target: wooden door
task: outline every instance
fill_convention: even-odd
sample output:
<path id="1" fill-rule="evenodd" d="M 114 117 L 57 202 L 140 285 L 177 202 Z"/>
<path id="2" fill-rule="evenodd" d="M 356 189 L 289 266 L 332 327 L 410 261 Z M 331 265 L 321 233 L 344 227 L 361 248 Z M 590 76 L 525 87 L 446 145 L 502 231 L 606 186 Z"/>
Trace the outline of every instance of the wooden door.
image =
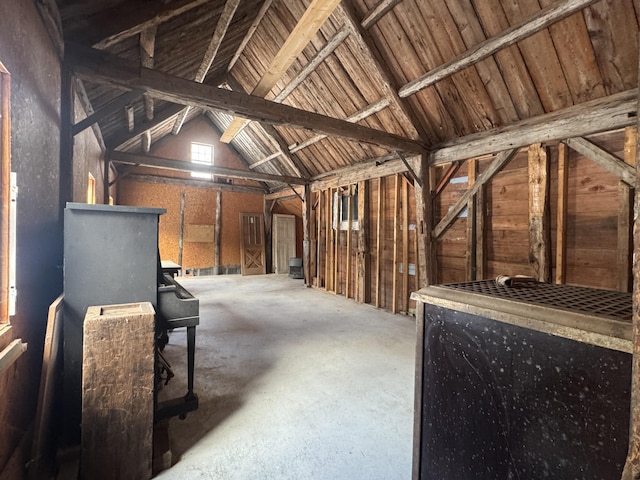
<path id="1" fill-rule="evenodd" d="M 288 273 L 289 269 L 289 262 L 291 258 L 296 256 L 296 243 L 295 220 L 295 215 L 290 215 L 274 214 L 273 219 L 274 226 L 273 247 L 273 261 L 275 273 Z"/>
<path id="2" fill-rule="evenodd" d="M 241 231 L 241 271 L 242 275 L 266 274 L 265 260 L 264 231 L 264 222 L 262 214 L 240 213 Z"/>

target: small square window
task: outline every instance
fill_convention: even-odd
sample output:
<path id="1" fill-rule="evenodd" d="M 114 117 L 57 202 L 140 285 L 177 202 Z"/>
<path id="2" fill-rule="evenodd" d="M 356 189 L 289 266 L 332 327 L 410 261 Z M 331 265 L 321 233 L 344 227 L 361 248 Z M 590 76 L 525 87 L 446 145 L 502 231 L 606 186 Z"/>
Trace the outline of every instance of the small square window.
<path id="1" fill-rule="evenodd" d="M 213 145 L 191 142 L 191 162 L 198 164 L 210 166 L 213 165 Z M 212 180 L 212 174 L 204 172 L 191 172 L 191 176 L 195 178 Z"/>
<path id="2" fill-rule="evenodd" d="M 350 195 L 342 195 L 339 197 L 338 192 L 334 192 L 333 213 L 333 229 L 335 230 L 339 223 L 339 229 L 345 231 L 349 229 L 349 202 L 351 202 L 351 230 L 359 230 L 358 215 L 358 193 L 356 188 L 355 192 Z"/>

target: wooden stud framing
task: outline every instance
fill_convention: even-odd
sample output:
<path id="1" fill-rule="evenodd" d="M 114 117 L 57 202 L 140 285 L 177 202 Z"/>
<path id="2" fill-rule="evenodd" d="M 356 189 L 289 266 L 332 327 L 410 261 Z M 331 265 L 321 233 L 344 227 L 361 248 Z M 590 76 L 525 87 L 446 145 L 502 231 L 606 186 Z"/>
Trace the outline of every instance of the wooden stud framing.
<path id="1" fill-rule="evenodd" d="M 558 188 L 557 211 L 556 244 L 556 264 L 555 283 L 560 284 L 564 284 L 566 280 L 566 238 L 567 234 L 566 229 L 568 197 L 568 149 L 564 143 L 560 143 L 558 147 Z"/>
<path id="2" fill-rule="evenodd" d="M 433 235 L 434 216 L 433 199 L 431 187 L 432 180 L 431 169 L 429 166 L 428 154 L 424 153 L 421 158 L 419 173 L 422 179 L 423 188 L 418 185 L 414 185 L 414 192 L 416 200 L 417 233 L 419 238 L 418 245 L 418 264 L 417 268 L 419 281 L 418 288 L 426 287 L 435 283 L 437 278 L 437 259 L 435 247 L 437 241 Z"/>
<path id="3" fill-rule="evenodd" d="M 182 265 L 183 256 L 184 240 L 185 211 L 186 198 L 185 197 L 186 195 L 184 191 L 181 192 L 180 202 L 179 225 L 179 232 L 178 247 L 179 251 L 178 256 L 178 264 Z"/>
<path id="4" fill-rule="evenodd" d="M 221 204 L 222 192 L 218 191 L 216 194 L 216 208 L 215 219 L 214 242 L 214 270 L 216 274 L 220 274 L 221 260 L 221 224 L 222 226 L 221 218 L 222 214 L 221 209 Z"/>
<path id="5" fill-rule="evenodd" d="M 303 222 L 303 260 L 304 280 L 307 287 L 311 287 L 312 283 L 311 274 L 311 247 L 310 243 L 311 235 L 311 224 L 310 226 L 312 204 L 311 197 L 311 190 L 309 185 L 305 185 L 304 189 L 302 218 Z"/>
<path id="6" fill-rule="evenodd" d="M 339 276 L 340 250 L 340 211 L 342 191 L 339 187 L 336 191 L 336 194 L 333 200 L 334 209 L 331 213 L 332 218 L 334 215 L 334 211 L 337 212 L 337 217 L 335 220 L 336 224 L 335 228 L 334 245 L 333 267 L 334 289 L 334 293 L 338 295 L 340 288 L 339 289 L 340 280 Z"/>
<path id="7" fill-rule="evenodd" d="M 409 305 L 409 233 L 409 219 L 408 196 L 408 187 L 409 183 L 407 179 L 403 177 L 402 186 L 402 259 L 402 265 L 403 269 L 402 274 L 402 310 L 404 313 L 408 313 Z"/>
<path id="8" fill-rule="evenodd" d="M 550 233 L 549 210 L 549 166 L 547 149 L 540 144 L 534 144 L 529 147 L 528 154 L 529 189 L 529 238 L 530 244 L 529 257 L 539 282 L 549 282 L 551 275 L 550 254 Z"/>
<path id="9" fill-rule="evenodd" d="M 369 229 L 369 217 L 370 213 L 369 204 L 369 181 L 361 181 L 358 184 L 358 243 L 357 269 L 356 300 L 359 303 L 367 303 L 370 289 L 370 274 Z"/>
<path id="10" fill-rule="evenodd" d="M 384 177 L 380 177 L 378 180 L 377 197 L 376 216 L 377 220 L 376 233 L 376 270 L 375 277 L 376 281 L 375 296 L 375 307 L 380 308 L 381 278 L 381 266 L 382 254 L 381 247 L 382 243 L 381 238 L 383 234 L 383 219 L 382 215 L 383 201 L 383 195 L 384 191 L 383 187 L 384 181 Z"/>
<path id="11" fill-rule="evenodd" d="M 476 280 L 477 268 L 477 243 L 476 239 L 477 237 L 476 208 L 478 198 L 477 193 L 470 198 L 467 204 L 467 233 L 466 266 L 466 280 L 471 281 Z M 477 174 L 477 165 L 478 161 L 475 159 L 471 159 L 467 162 L 468 168 L 468 188 L 471 188 L 475 182 Z"/>
<path id="12" fill-rule="evenodd" d="M 332 255 L 331 257 L 332 249 L 332 242 L 333 234 L 331 226 L 331 211 L 332 213 L 331 204 L 332 199 L 331 188 L 325 191 L 325 226 L 326 230 L 325 239 L 325 290 L 329 291 L 332 287 Z"/>
<path id="13" fill-rule="evenodd" d="M 323 219 L 322 215 L 323 211 L 323 192 L 318 190 L 318 200 L 316 210 L 316 223 L 317 227 L 316 240 L 316 274 L 317 278 L 316 285 L 318 287 L 322 286 L 324 283 L 322 264 L 321 246 L 322 230 L 322 223 Z"/>
<path id="14" fill-rule="evenodd" d="M 393 263 L 392 286 L 392 313 L 397 313 L 398 300 L 397 296 L 398 288 L 398 241 L 400 194 L 400 174 L 396 174 L 394 185 L 394 225 L 393 240 L 394 244 L 393 249 Z"/>
<path id="15" fill-rule="evenodd" d="M 345 273 L 345 297 L 350 299 L 351 289 L 351 279 L 352 247 L 352 209 L 353 187 L 349 186 L 347 198 L 347 220 L 346 243 Z"/>

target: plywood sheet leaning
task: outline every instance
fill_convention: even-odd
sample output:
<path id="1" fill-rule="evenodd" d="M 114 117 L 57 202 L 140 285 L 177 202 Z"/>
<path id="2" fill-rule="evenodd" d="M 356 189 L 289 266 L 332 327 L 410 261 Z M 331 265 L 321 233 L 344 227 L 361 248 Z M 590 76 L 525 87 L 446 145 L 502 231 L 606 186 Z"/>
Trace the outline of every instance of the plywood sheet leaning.
<path id="1" fill-rule="evenodd" d="M 84 322 L 83 357 L 81 462 L 81 478 L 96 480 L 104 479 L 139 480 L 152 478 L 152 464 L 153 400 L 154 372 L 154 310 L 150 302 L 131 304 L 89 307 Z"/>

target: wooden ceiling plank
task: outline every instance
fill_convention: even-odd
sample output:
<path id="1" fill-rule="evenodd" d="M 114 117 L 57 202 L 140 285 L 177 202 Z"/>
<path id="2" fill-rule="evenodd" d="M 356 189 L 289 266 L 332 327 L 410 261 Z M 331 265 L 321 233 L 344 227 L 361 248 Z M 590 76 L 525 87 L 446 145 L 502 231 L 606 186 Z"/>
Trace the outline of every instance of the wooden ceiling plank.
<path id="1" fill-rule="evenodd" d="M 363 28 L 368 29 L 376 23 L 387 13 L 394 8 L 394 7 L 403 0 L 380 0 L 377 4 L 372 7 L 365 15 L 361 23 Z"/>
<path id="2" fill-rule="evenodd" d="M 390 102 L 388 98 L 384 97 L 352 115 L 345 120 L 351 123 L 356 123 L 388 107 Z M 313 137 L 300 144 L 289 146 L 287 151 L 294 153 L 299 151 L 326 138 L 329 135 L 321 134 Z"/>
<path id="3" fill-rule="evenodd" d="M 250 93 L 254 96 L 264 97 L 270 92 L 277 82 L 288 69 L 338 5 L 341 0 L 313 0 L 278 52 L 257 84 Z M 247 121 L 240 118 L 235 118 L 219 140 L 228 144 Z"/>
<path id="4" fill-rule="evenodd" d="M 158 98 L 174 103 L 229 112 L 230 114 L 275 125 L 286 125 L 325 134 L 352 139 L 361 142 L 385 146 L 406 152 L 418 153 L 424 151 L 424 146 L 419 142 L 393 134 L 311 112 L 305 111 L 250 95 L 226 90 L 177 77 L 155 70 L 141 68 L 106 52 L 67 44 L 65 63 L 77 75 L 88 80 L 128 89 L 141 88 Z"/>
<path id="5" fill-rule="evenodd" d="M 635 124 L 636 119 L 637 89 L 627 91 L 528 119 L 503 127 L 465 136 L 433 147 L 430 159 L 432 166 L 470 158 L 514 148 L 524 147 L 534 143 L 562 140 L 567 138 L 578 137 L 621 128 Z"/>
<path id="6" fill-rule="evenodd" d="M 227 0 L 223 10 L 218 20 L 213 34 L 201 63 L 195 76 L 194 81 L 202 84 L 216 56 L 240 2 L 240 0 Z M 172 131 L 174 135 L 178 134 L 189 112 L 190 108 L 188 105 L 179 115 L 174 124 Z"/>
<path id="7" fill-rule="evenodd" d="M 72 126 L 72 135 L 76 135 L 93 124 L 98 122 L 104 118 L 121 110 L 121 109 L 142 97 L 143 92 L 139 90 L 132 90 L 121 95 L 92 113 L 84 119 L 78 122 Z"/>
<path id="8" fill-rule="evenodd" d="M 125 39 L 140 33 L 144 30 L 158 25 L 201 5 L 211 2 L 211 0 L 177 0 L 165 5 L 164 2 L 158 2 L 157 9 L 150 9 L 140 10 L 139 16 L 130 15 L 114 18 L 111 16 L 109 24 L 115 31 L 109 34 L 102 39 L 93 43 L 94 48 L 105 49 L 116 44 Z"/>
<path id="9" fill-rule="evenodd" d="M 615 156 L 584 138 L 578 137 L 566 139 L 564 142 L 567 146 L 588 158 L 619 178 L 624 182 L 633 187 L 635 186 L 635 168 L 629 165 Z"/>
<path id="10" fill-rule="evenodd" d="M 265 0 L 256 17 L 253 21 L 251 25 L 231 60 L 228 65 L 226 71 L 230 72 L 241 55 L 257 29 L 267 11 L 271 5 L 273 0 Z"/>
<path id="11" fill-rule="evenodd" d="M 305 180 L 297 177 L 274 175 L 251 171 L 196 164 L 192 162 L 139 154 L 116 151 L 109 151 L 109 159 L 115 163 L 144 166 L 171 170 L 193 172 L 205 172 L 218 176 L 248 180 L 276 182 L 301 185 L 306 183 Z"/>
<path id="12" fill-rule="evenodd" d="M 531 17 L 508 29 L 495 37 L 490 38 L 470 49 L 461 55 L 439 66 L 422 76 L 402 86 L 398 93 L 400 97 L 405 98 L 452 75 L 457 72 L 476 63 L 506 47 L 511 45 L 540 31 L 552 24 L 561 20 L 600 0 L 559 0 L 553 4 L 541 10 Z"/>
<path id="13" fill-rule="evenodd" d="M 378 82 L 381 89 L 392 101 L 392 107 L 398 114 L 398 119 L 403 123 L 403 127 L 406 132 L 416 132 L 417 136 L 424 141 L 429 137 L 415 113 L 406 101 L 400 98 L 397 93 L 398 89 L 393 80 L 393 76 L 387 62 L 383 59 L 375 45 L 371 36 L 367 30 L 363 28 L 356 16 L 352 6 L 345 2 L 338 9 L 339 15 L 352 30 L 352 37 L 361 53 L 361 60 L 365 69 L 371 72 L 372 78 Z"/>

